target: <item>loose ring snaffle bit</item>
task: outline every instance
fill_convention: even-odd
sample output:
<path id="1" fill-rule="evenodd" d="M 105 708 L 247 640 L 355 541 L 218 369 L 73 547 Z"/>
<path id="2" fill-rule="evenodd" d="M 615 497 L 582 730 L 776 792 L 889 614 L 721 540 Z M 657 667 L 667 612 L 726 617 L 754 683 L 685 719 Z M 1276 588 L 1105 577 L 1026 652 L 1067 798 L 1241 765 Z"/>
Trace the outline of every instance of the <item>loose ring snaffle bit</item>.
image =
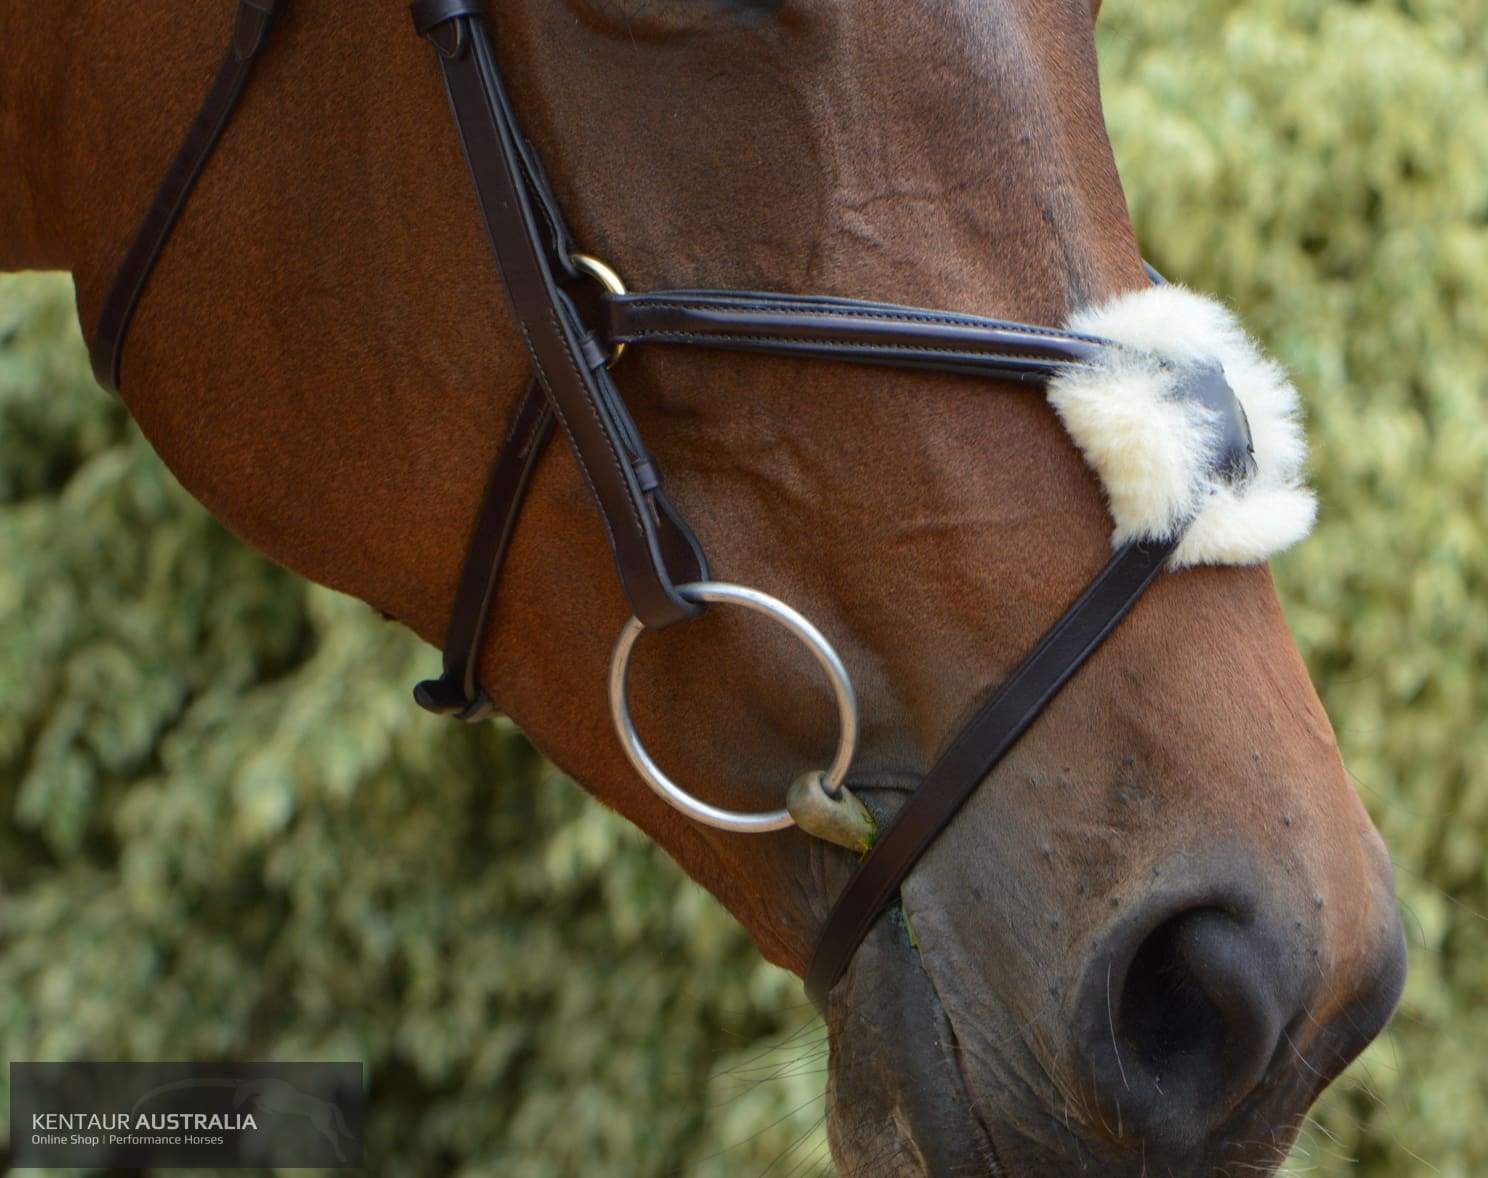
<path id="1" fill-rule="evenodd" d="M 629 707 L 628 670 L 634 647 L 645 626 L 632 616 L 622 629 L 612 651 L 608 680 L 611 713 L 620 742 L 631 764 L 652 789 L 677 810 L 711 827 L 741 833 L 761 833 L 788 828 L 797 821 L 787 809 L 757 812 L 730 811 L 699 800 L 672 780 L 656 763 L 639 739 Z M 859 720 L 856 697 L 849 675 L 832 645 L 808 619 L 785 603 L 756 589 L 726 582 L 704 581 L 680 585 L 677 592 L 689 601 L 740 606 L 779 622 L 804 644 L 827 675 L 835 694 L 840 724 L 840 733 L 834 757 L 821 782 L 829 795 L 838 794 L 857 750 Z"/>

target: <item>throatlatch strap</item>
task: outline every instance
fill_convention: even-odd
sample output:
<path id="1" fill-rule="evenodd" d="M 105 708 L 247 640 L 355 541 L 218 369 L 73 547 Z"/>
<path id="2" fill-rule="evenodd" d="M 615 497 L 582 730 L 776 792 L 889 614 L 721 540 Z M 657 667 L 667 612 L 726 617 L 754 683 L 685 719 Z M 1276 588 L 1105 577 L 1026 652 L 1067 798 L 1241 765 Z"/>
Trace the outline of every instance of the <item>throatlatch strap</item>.
<path id="1" fill-rule="evenodd" d="M 806 971 L 806 992 L 821 1009 L 827 994 L 840 978 L 877 917 L 893 901 L 903 880 L 989 773 L 1138 600 L 1164 566 L 1178 542 L 1178 536 L 1161 543 L 1131 543 L 1117 551 L 1092 582 L 959 733 L 901 809 L 855 873 L 827 916 Z"/>
<path id="2" fill-rule="evenodd" d="M 492 468 L 470 537 L 443 645 L 443 673 L 439 678 L 418 683 L 413 692 L 417 704 L 431 712 L 473 722 L 486 718 L 495 709 L 478 682 L 478 659 L 499 579 L 532 475 L 552 436 L 555 423 L 553 411 L 537 381 L 532 380 L 520 401 Z"/>
<path id="3" fill-rule="evenodd" d="M 107 292 L 95 330 L 88 344 L 96 381 L 111 392 L 117 392 L 123 344 L 140 297 L 194 185 L 226 127 L 268 39 L 273 20 L 288 0 L 241 0 L 232 38 L 205 100 L 176 153 Z"/>

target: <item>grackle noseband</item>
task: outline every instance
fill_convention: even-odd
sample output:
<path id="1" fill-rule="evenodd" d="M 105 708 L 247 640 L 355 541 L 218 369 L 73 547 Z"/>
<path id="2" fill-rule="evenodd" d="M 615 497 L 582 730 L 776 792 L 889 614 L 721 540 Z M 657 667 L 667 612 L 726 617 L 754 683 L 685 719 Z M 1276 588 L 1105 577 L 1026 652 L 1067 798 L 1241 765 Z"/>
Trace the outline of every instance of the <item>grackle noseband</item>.
<path id="1" fill-rule="evenodd" d="M 490 473 L 472 532 L 446 634 L 443 674 L 416 687 L 415 700 L 430 711 L 476 721 L 494 710 L 476 678 L 476 664 L 499 575 L 531 476 L 557 425 L 561 426 L 602 519 L 632 613 L 611 656 L 610 695 L 617 731 L 634 767 L 665 800 L 693 818 L 728 831 L 762 832 L 792 825 L 788 810 L 745 815 L 707 805 L 672 783 L 644 750 L 629 719 L 626 679 L 629 655 L 640 632 L 693 618 L 709 603 L 737 604 L 774 618 L 802 640 L 833 682 L 842 729 L 834 764 L 817 780 L 824 796 L 839 799 L 856 744 L 857 708 L 848 674 L 825 637 L 794 609 L 757 590 L 710 580 L 701 546 L 663 488 L 660 469 L 642 441 L 609 369 L 629 345 L 671 344 L 926 369 L 1038 384 L 1117 345 L 1093 336 L 975 316 L 836 297 L 722 290 L 677 290 L 629 294 L 611 268 L 577 249 L 532 145 L 522 136 L 498 67 L 482 0 L 418 0 L 410 6 L 415 29 L 434 49 L 493 251 L 534 370 Z M 820 1007 L 879 914 L 893 902 L 905 877 L 986 776 L 1155 579 L 1184 534 L 1182 525 L 1164 539 L 1125 542 L 955 737 L 862 860 L 825 921 L 806 972 L 807 990 Z M 116 275 L 89 345 L 100 383 L 117 388 L 121 348 L 135 307 L 191 188 L 217 143 L 287 0 L 240 0 L 233 35 L 222 64 Z M 1182 395 L 1203 398 L 1224 425 L 1213 462 L 1226 479 L 1246 477 L 1250 439 L 1232 390 L 1211 375 L 1179 385 Z"/>

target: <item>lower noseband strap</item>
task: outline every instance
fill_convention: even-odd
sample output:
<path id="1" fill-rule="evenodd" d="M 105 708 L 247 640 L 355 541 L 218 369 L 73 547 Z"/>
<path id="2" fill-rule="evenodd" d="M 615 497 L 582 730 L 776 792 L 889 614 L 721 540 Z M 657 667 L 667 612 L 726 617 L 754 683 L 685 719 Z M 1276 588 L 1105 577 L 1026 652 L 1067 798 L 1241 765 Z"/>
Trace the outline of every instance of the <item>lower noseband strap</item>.
<path id="1" fill-rule="evenodd" d="M 1179 535 L 1164 541 L 1131 542 L 1119 549 L 1065 614 L 1052 626 L 1026 658 L 958 734 L 867 855 L 829 913 L 806 971 L 806 991 L 818 1008 L 823 1008 L 827 994 L 844 974 L 858 946 L 880 914 L 892 902 L 906 876 L 980 784 L 1045 707 L 1132 608 L 1163 567 L 1179 541 Z"/>

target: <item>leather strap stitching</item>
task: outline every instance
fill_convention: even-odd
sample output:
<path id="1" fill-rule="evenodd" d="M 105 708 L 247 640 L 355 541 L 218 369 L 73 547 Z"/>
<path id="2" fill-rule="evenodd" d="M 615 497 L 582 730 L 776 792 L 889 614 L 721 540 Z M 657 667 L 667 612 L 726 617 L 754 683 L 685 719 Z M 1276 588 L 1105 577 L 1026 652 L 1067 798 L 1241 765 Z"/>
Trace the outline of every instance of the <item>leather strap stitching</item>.
<path id="1" fill-rule="evenodd" d="M 974 349 L 926 345 L 914 345 L 856 340 L 847 342 L 778 335 L 746 335 L 724 331 L 714 332 L 671 331 L 659 329 L 642 329 L 621 337 L 627 343 L 644 341 L 683 343 L 703 343 L 722 340 L 765 345 L 794 344 L 820 348 L 824 350 L 840 349 L 846 354 L 843 359 L 851 359 L 850 353 L 863 351 L 913 354 L 922 353 L 966 356 L 970 359 L 1002 360 L 1026 366 L 1037 365 L 1040 371 L 1056 371 L 1068 368 L 1086 368 L 1095 367 L 1089 361 L 1044 358 L 1036 355 L 983 352 Z"/>
<path id="2" fill-rule="evenodd" d="M 874 322 L 900 322 L 1006 331 L 1043 339 L 1110 346 L 1109 342 L 1093 337 L 1040 326 L 930 312 L 900 312 L 857 310 L 788 301 L 786 297 L 757 303 L 716 301 L 702 302 L 662 301 L 640 296 L 626 296 L 625 304 L 645 308 L 705 312 L 717 310 L 748 312 L 765 315 L 780 314 L 801 314 L 836 319 L 853 319 Z"/>

